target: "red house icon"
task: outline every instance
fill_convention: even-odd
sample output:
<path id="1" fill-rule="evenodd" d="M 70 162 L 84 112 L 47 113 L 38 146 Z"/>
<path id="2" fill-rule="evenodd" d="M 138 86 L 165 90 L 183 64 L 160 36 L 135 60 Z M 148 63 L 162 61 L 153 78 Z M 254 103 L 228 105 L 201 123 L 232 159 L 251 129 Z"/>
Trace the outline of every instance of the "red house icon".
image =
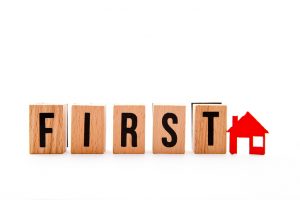
<path id="1" fill-rule="evenodd" d="M 236 154 L 237 152 L 237 139 L 238 137 L 249 138 L 249 153 L 252 154 L 264 155 L 265 153 L 265 134 L 269 132 L 248 112 L 242 117 L 239 121 L 237 116 L 233 116 L 233 123 L 232 127 L 226 132 L 230 132 L 230 153 L 232 154 Z M 258 139 L 262 139 L 262 146 L 254 146 L 254 137 L 257 137 Z"/>

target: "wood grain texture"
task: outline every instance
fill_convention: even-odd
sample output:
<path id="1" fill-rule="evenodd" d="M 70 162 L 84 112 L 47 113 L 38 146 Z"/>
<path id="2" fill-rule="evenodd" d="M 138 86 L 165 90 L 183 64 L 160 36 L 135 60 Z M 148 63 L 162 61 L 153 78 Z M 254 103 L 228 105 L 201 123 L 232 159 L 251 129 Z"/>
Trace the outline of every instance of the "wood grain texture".
<path id="1" fill-rule="evenodd" d="M 227 120 L 227 106 L 223 105 L 194 104 L 193 107 L 193 149 L 194 153 L 199 154 L 226 154 L 226 142 Z M 208 118 L 203 116 L 203 112 L 219 112 L 219 117 L 214 117 L 214 136 L 213 145 L 208 145 Z"/>
<path id="2" fill-rule="evenodd" d="M 113 127 L 113 153 L 116 154 L 141 154 L 145 153 L 145 106 L 143 105 L 132 105 L 128 106 L 122 105 L 116 105 L 114 106 Z M 127 134 L 126 138 L 127 142 L 127 143 L 126 147 L 122 147 L 121 144 L 121 119 L 122 113 L 134 113 L 137 117 L 137 126 L 135 130 L 136 130 L 137 138 L 137 147 L 133 147 L 132 144 L 132 138 L 130 134 Z M 127 122 L 128 128 L 132 125 L 130 120 L 128 120 Z"/>
<path id="3" fill-rule="evenodd" d="M 29 105 L 29 126 L 30 154 L 60 154 L 66 151 L 67 127 L 67 105 Z M 52 128 L 52 133 L 46 133 L 46 140 L 45 147 L 40 147 L 40 113 L 54 113 L 54 118 L 49 118 L 45 120 L 45 128 Z"/>
<path id="4" fill-rule="evenodd" d="M 158 105 L 153 105 L 153 153 L 156 154 L 184 154 L 185 152 L 185 129 L 186 111 L 186 107 L 184 106 Z M 167 113 L 171 113 L 175 114 L 178 120 L 176 125 L 175 122 L 174 124 L 172 119 L 168 119 L 168 125 L 176 132 L 177 138 L 177 142 L 174 146 L 170 147 L 166 147 L 163 143 L 162 140 L 163 136 L 165 139 L 166 137 L 168 142 L 171 142 L 172 140 L 171 134 L 167 132 L 163 126 L 162 122 L 163 116 Z"/>
<path id="5" fill-rule="evenodd" d="M 71 147 L 71 154 L 103 154 L 105 151 L 105 139 L 106 129 L 105 106 L 91 106 L 77 105 L 73 105 L 72 108 L 72 121 L 71 119 L 72 124 Z M 85 113 L 89 113 L 90 118 L 89 129 L 89 142 L 88 146 L 84 146 L 84 137 L 85 117 Z"/>

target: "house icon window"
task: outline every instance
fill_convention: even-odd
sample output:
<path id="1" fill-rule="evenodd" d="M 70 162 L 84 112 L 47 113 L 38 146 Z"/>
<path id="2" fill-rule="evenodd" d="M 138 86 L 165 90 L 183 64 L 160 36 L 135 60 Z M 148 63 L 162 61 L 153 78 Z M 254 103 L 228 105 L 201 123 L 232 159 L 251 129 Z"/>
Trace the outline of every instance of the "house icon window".
<path id="1" fill-rule="evenodd" d="M 263 147 L 263 143 L 264 139 L 262 136 L 254 136 L 253 139 L 253 146 L 256 147 Z"/>

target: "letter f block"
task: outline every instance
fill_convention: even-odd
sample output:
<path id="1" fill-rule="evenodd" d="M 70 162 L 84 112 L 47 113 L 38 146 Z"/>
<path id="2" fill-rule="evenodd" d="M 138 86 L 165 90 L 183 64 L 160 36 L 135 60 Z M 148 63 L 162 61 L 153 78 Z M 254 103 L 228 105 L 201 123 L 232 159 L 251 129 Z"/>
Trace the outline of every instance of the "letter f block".
<path id="1" fill-rule="evenodd" d="M 29 105 L 29 117 L 30 151 L 31 154 L 61 154 L 66 151 L 67 131 L 67 105 Z"/>

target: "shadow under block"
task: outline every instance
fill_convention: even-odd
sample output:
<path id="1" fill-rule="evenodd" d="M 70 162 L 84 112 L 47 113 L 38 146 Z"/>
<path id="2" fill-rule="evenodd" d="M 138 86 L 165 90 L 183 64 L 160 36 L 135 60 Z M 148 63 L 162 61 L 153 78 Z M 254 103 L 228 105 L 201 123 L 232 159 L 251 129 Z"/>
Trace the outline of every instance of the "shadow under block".
<path id="1" fill-rule="evenodd" d="M 186 118 L 185 116 L 186 110 L 186 106 L 179 106 L 157 105 L 153 105 L 153 153 L 158 154 L 185 154 L 185 122 Z"/>
<path id="2" fill-rule="evenodd" d="M 193 118 L 193 149 L 194 153 L 199 154 L 226 154 L 226 146 L 227 116 L 227 108 L 225 105 L 201 104 L 193 104 L 192 112 Z"/>
<path id="3" fill-rule="evenodd" d="M 129 105 L 131 106 L 116 105 L 114 106 L 113 123 L 113 154 L 141 154 L 145 153 L 145 106 L 141 105 Z"/>
<path id="4" fill-rule="evenodd" d="M 67 129 L 67 105 L 29 105 L 29 121 L 30 153 L 33 154 L 61 154 L 66 151 Z"/>
<path id="5" fill-rule="evenodd" d="M 105 136 L 106 132 L 105 123 L 105 106 L 94 106 L 72 105 L 72 123 L 71 127 L 72 131 L 71 136 L 71 154 L 103 154 L 105 151 Z"/>

